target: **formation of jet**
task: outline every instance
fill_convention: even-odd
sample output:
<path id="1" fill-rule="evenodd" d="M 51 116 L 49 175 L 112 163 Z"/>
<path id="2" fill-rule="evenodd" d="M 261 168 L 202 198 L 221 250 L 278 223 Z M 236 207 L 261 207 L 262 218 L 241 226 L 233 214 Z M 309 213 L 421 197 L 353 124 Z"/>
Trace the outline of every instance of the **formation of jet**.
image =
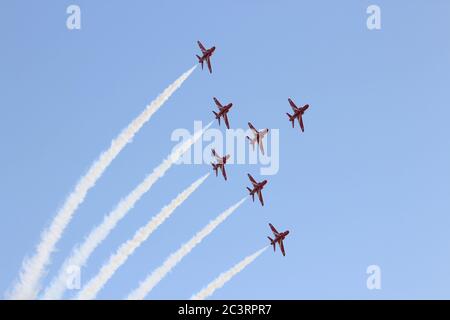
<path id="1" fill-rule="evenodd" d="M 302 133 L 304 130 L 303 115 L 310 105 L 306 104 L 299 108 L 289 97 L 288 99 L 289 103 L 293 111 L 293 114 L 286 113 L 294 129 L 295 125 L 295 120 L 298 120 Z M 247 137 L 254 150 L 257 143 L 262 154 L 265 153 L 263 141 L 264 137 L 269 133 L 269 129 L 265 129 L 259 132 L 250 122 L 247 123 L 253 134 L 253 138 Z M 268 237 L 275 252 L 277 243 L 284 257 L 286 255 L 283 241 L 289 233 L 289 231 L 279 232 L 276 229 L 270 222 L 269 224 L 274 238 Z M 252 188 L 246 187 L 252 197 L 253 203 L 255 199 L 256 194 L 262 206 L 264 206 L 264 201 L 262 191 L 268 182 L 267 180 L 258 183 L 249 173 L 248 176 L 252 184 Z M 213 99 L 219 111 L 218 112 L 214 111 L 213 112 L 220 126 L 221 118 L 224 120 L 227 129 L 230 129 L 228 114 L 233 105 L 232 103 L 223 106 L 215 96 Z M 212 162 L 211 164 L 217 177 L 220 169 L 225 180 L 227 180 L 227 175 L 225 167 L 231 155 L 221 156 L 212 148 L 212 155 L 216 158 L 216 163 Z M 206 62 L 210 73 L 212 73 L 211 58 L 216 48 L 214 46 L 207 50 L 200 41 L 196 41 L 202 52 L 202 56 L 196 55 L 203 70 L 204 62 Z"/>
<path id="2" fill-rule="evenodd" d="M 255 144 L 258 144 L 263 155 L 264 155 L 264 148 L 263 141 L 264 137 L 268 134 L 269 130 L 270 129 L 265 129 L 261 131 L 259 131 L 249 122 L 248 121 L 248 125 L 251 130 L 252 130 L 254 137 L 252 138 L 251 139 L 248 135 L 247 138 L 253 147 L 253 151 L 255 147 Z"/>
<path id="3" fill-rule="evenodd" d="M 306 104 L 302 107 L 297 107 L 295 103 L 289 98 L 288 99 L 289 103 L 294 113 L 293 115 L 286 113 L 289 118 L 289 120 L 292 124 L 293 129 L 294 127 L 294 123 L 295 119 L 297 119 L 301 129 L 303 133 L 304 131 L 304 125 L 302 117 L 305 111 L 309 108 L 309 104 Z"/>
<path id="4" fill-rule="evenodd" d="M 253 189 L 247 187 L 247 189 L 252 197 L 253 201 L 255 200 L 255 194 L 257 194 L 262 206 L 264 206 L 264 200 L 262 195 L 262 191 L 268 181 L 266 180 L 265 180 L 261 182 L 257 182 L 249 173 L 248 176 L 253 186 Z"/>
<path id="5" fill-rule="evenodd" d="M 285 255 L 285 251 L 283 241 L 285 238 L 289 233 L 289 231 L 288 230 L 280 233 L 276 229 L 270 222 L 269 225 L 273 233 L 274 237 L 274 239 L 268 236 L 269 241 L 270 239 L 270 243 L 273 247 L 275 252 L 276 250 L 276 244 L 278 244 L 283 255 L 284 257 Z"/>
<path id="6" fill-rule="evenodd" d="M 220 125 L 220 119 L 223 118 L 227 129 L 230 129 L 229 120 L 227 115 L 230 109 L 231 109 L 233 105 L 232 103 L 226 104 L 228 105 L 224 106 L 219 102 L 217 98 L 214 97 L 213 99 L 215 103 L 219 110 L 219 112 L 217 112 L 213 111 L 214 114 Z"/>
<path id="7" fill-rule="evenodd" d="M 211 63 L 210 59 L 216 49 L 214 45 L 211 49 L 206 49 L 200 41 L 197 41 L 198 45 L 200 48 L 202 52 L 202 56 L 196 55 L 200 64 L 201 64 L 203 71 L 203 65 L 206 60 L 207 64 L 210 73 L 212 73 L 212 70 Z"/>
<path id="8" fill-rule="evenodd" d="M 216 158 L 217 162 L 218 163 L 211 163 L 213 167 L 214 172 L 215 170 L 216 178 L 218 175 L 218 170 L 220 169 L 225 180 L 227 180 L 227 176 L 225 168 L 225 166 L 227 162 L 230 157 L 230 155 L 222 156 L 224 157 L 219 156 L 215 150 L 213 149 L 212 148 L 212 153 L 215 158 Z"/>

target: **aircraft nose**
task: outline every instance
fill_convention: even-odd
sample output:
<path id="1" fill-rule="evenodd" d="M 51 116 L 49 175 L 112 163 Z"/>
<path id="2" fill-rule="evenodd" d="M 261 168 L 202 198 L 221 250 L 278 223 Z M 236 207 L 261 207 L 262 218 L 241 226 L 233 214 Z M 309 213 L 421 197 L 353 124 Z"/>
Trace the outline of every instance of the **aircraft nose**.
<path id="1" fill-rule="evenodd" d="M 289 231 L 290 230 L 286 231 L 286 235 L 287 235 L 291 232 Z"/>

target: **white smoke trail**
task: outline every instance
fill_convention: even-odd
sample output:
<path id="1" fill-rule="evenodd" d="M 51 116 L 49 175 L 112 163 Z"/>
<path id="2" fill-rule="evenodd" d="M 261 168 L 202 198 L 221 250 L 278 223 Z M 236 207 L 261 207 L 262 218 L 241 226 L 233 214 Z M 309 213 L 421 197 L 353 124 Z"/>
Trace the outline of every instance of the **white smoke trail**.
<path id="1" fill-rule="evenodd" d="M 135 135 L 141 128 L 164 103 L 182 84 L 190 75 L 194 71 L 195 65 L 182 75 L 173 83 L 168 87 L 136 118 L 112 142 L 108 150 L 102 153 L 100 157 L 93 164 L 85 175 L 80 179 L 75 188 L 66 200 L 64 204 L 57 214 L 48 228 L 42 233 L 40 241 L 33 256 L 24 260 L 18 280 L 8 295 L 9 299 L 35 299 L 40 288 L 40 280 L 45 273 L 45 269 L 50 262 L 50 257 L 63 233 L 65 229 L 71 220 L 75 211 L 84 200 L 87 193 L 95 184 L 109 165 L 125 146 L 132 140 Z"/>
<path id="2" fill-rule="evenodd" d="M 144 181 L 135 188 L 126 198 L 122 199 L 115 209 L 106 216 L 101 224 L 94 228 L 81 246 L 76 248 L 67 260 L 63 264 L 56 277 L 51 284 L 46 290 L 42 299 L 49 299 L 54 300 L 62 297 L 67 287 L 67 274 L 66 270 L 72 266 L 76 266 L 80 267 L 85 265 L 90 256 L 93 252 L 106 238 L 115 227 L 120 220 L 124 218 L 142 196 L 149 191 L 155 182 L 164 175 L 167 170 L 186 152 L 198 141 L 206 130 L 211 126 L 213 121 L 201 130 L 197 131 L 191 138 L 187 140 L 178 148 L 171 153 L 159 166 L 154 169 L 152 173 L 147 176 Z"/>
<path id="3" fill-rule="evenodd" d="M 199 292 L 191 297 L 191 300 L 204 300 L 211 296 L 216 290 L 222 287 L 236 275 L 239 273 L 250 264 L 265 251 L 268 247 L 267 246 L 255 253 L 247 257 L 227 271 L 221 274 L 213 281 L 207 286 Z"/>
<path id="4" fill-rule="evenodd" d="M 94 299 L 98 293 L 119 268 L 120 268 L 141 244 L 146 241 L 151 234 L 167 219 L 168 219 L 175 210 L 206 180 L 210 174 L 208 173 L 196 181 L 173 200 L 166 206 L 144 226 L 138 230 L 132 238 L 121 245 L 116 252 L 116 253 L 111 256 L 108 262 L 104 264 L 96 276 L 91 279 L 82 289 L 77 295 L 77 299 L 83 300 Z"/>
<path id="5" fill-rule="evenodd" d="M 169 272 L 188 254 L 207 236 L 214 231 L 214 229 L 220 225 L 224 221 L 238 208 L 243 204 L 247 197 L 245 197 L 218 216 L 186 243 L 181 246 L 179 250 L 169 256 L 164 263 L 150 274 L 139 286 L 139 287 L 130 293 L 127 298 L 129 300 L 143 300 L 150 292 L 166 275 Z"/>

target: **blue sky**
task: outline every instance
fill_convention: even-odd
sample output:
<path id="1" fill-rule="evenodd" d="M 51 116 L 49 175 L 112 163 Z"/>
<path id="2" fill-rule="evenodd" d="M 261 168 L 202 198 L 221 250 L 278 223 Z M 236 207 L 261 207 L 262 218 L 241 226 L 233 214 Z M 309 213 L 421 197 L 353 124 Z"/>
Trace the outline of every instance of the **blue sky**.
<path id="1" fill-rule="evenodd" d="M 78 180 L 109 142 L 162 90 L 196 62 L 196 39 L 217 47 L 211 75 L 198 69 L 138 134 L 111 165 L 75 215 L 58 246 L 44 284 L 49 281 L 74 246 L 172 150 L 171 132 L 178 128 L 193 129 L 194 120 L 211 121 L 212 96 L 235 103 L 230 118 L 232 127 L 244 128 L 249 120 L 261 127 L 280 128 L 280 171 L 269 179 L 263 207 L 248 201 L 180 264 L 147 297 L 151 299 L 186 299 L 235 263 L 264 246 L 269 232 L 267 223 L 292 231 L 285 242 L 287 257 L 268 251 L 212 297 L 218 299 L 339 299 L 450 298 L 450 196 L 450 128 L 448 124 L 450 99 L 450 4 L 446 1 L 216 1 L 76 1 L 1 1 L 0 8 L 1 53 L 0 58 L 0 143 L 2 150 L 0 160 L 0 291 L 6 291 L 16 278 L 24 256 L 32 254 L 40 236 Z M 163 260 L 215 216 L 245 195 L 248 171 L 258 176 L 258 165 L 237 165 L 228 167 L 229 182 L 212 177 L 149 238 L 107 284 L 98 298 L 123 298 Z M 81 275 L 84 282 L 90 279 L 113 251 L 190 183 L 211 169 L 206 165 L 181 165 L 172 168 L 138 204 L 96 251 Z M 288 97 L 311 106 L 305 117 L 305 134 L 291 128 L 284 113 L 289 111 Z M 72 3 L 81 6 L 82 30 L 69 31 L 66 27 L 66 8 Z M 382 290 L 369 291 L 366 287 L 366 267 L 375 264 L 382 268 Z M 382 30 L 368 31 L 366 8 L 372 3 L 381 6 Z"/>

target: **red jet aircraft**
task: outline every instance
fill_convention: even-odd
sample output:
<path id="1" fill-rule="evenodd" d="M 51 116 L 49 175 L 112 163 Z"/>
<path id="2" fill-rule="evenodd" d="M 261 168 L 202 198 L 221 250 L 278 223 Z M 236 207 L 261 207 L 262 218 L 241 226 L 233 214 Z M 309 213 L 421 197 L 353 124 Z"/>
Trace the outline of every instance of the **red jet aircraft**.
<path id="1" fill-rule="evenodd" d="M 227 128 L 230 129 L 229 121 L 228 119 L 228 115 L 227 115 L 230 109 L 231 109 L 233 105 L 234 104 L 230 103 L 225 106 L 224 106 L 214 97 L 213 99 L 219 110 L 219 112 L 218 113 L 214 111 L 213 112 L 220 125 L 220 122 L 221 116 L 224 120 Z"/>
<path id="2" fill-rule="evenodd" d="M 293 101 L 289 98 L 288 99 L 288 100 L 294 113 L 293 115 L 286 113 L 289 118 L 289 121 L 292 122 L 292 126 L 294 129 L 294 123 L 295 119 L 298 119 L 302 132 L 304 132 L 304 126 L 302 117 L 305 111 L 309 108 L 309 104 L 305 104 L 303 107 L 299 108 L 297 107 Z"/>
<path id="3" fill-rule="evenodd" d="M 214 45 L 212 48 L 208 49 L 205 48 L 200 41 L 197 41 L 198 45 L 200 48 L 202 52 L 202 56 L 196 55 L 199 61 L 200 64 L 201 62 L 202 69 L 203 71 L 203 64 L 206 60 L 208 66 L 209 72 L 212 73 L 212 70 L 211 63 L 210 59 L 216 49 Z"/>
<path id="4" fill-rule="evenodd" d="M 264 188 L 268 181 L 266 180 L 265 180 L 261 182 L 257 182 L 249 173 L 248 176 L 253 186 L 253 189 L 247 187 L 247 189 L 252 197 L 253 201 L 255 201 L 255 194 L 257 194 L 262 205 L 263 206 L 264 206 L 264 202 L 262 194 L 263 187 Z"/>
<path id="5" fill-rule="evenodd" d="M 218 175 L 218 170 L 221 169 L 224 179 L 227 180 L 227 176 L 225 168 L 225 166 L 227 162 L 230 157 L 230 155 L 228 155 L 223 157 L 219 156 L 215 150 L 213 149 L 212 148 L 212 153 L 215 158 L 216 158 L 217 162 L 215 165 L 215 163 L 211 163 L 216 174 L 216 178 Z"/>
<path id="6" fill-rule="evenodd" d="M 276 249 L 276 244 L 278 244 L 280 248 L 283 255 L 284 257 L 285 255 L 285 251 L 283 241 L 285 238 L 289 233 L 289 231 L 284 231 L 286 232 L 279 233 L 271 223 L 269 223 L 269 225 L 274 235 L 275 239 L 273 239 L 269 237 L 267 238 L 270 240 L 270 244 L 273 245 L 274 251 L 275 253 Z"/>
<path id="7" fill-rule="evenodd" d="M 266 134 L 267 135 L 269 131 L 269 129 L 265 129 L 261 131 L 256 130 L 254 126 L 249 122 L 248 121 L 248 125 L 253 132 L 254 136 L 254 138 L 253 139 L 247 136 L 247 138 L 250 142 L 253 147 L 253 151 L 255 147 L 256 142 L 258 144 L 263 155 L 264 155 L 264 149 L 263 140 Z"/>

